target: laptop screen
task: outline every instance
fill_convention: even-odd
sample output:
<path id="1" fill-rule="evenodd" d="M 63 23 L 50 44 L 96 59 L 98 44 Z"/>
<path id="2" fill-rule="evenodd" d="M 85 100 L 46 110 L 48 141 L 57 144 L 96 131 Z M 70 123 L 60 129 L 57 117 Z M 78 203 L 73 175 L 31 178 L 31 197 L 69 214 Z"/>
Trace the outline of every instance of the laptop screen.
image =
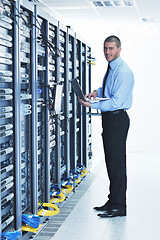
<path id="1" fill-rule="evenodd" d="M 78 81 L 77 78 L 76 78 L 72 80 L 72 87 L 74 91 L 74 92 L 78 98 L 79 95 L 80 99 L 84 100 L 82 101 L 86 101 L 86 100 L 83 93 Z"/>

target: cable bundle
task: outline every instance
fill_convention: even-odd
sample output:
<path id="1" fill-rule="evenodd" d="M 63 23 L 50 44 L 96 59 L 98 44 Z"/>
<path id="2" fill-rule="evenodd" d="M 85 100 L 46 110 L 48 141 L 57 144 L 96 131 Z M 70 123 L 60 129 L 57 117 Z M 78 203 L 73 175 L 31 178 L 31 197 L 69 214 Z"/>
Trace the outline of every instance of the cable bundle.
<path id="1" fill-rule="evenodd" d="M 31 30 L 32 30 L 32 26 L 34 26 L 38 29 L 40 33 L 38 37 L 37 38 L 37 42 L 41 44 L 43 46 L 48 48 L 50 52 L 50 56 L 51 55 L 56 58 L 59 57 L 61 57 L 61 50 L 54 45 L 47 37 L 45 32 L 44 31 L 45 28 L 43 22 L 42 25 L 34 15 L 33 17 L 35 18 L 36 24 L 28 24 L 28 23 L 23 15 L 23 12 L 20 12 L 18 8 L 17 8 L 14 0 L 9 0 L 9 1 L 16 10 L 18 14 L 16 15 L 10 12 L 8 8 L 8 4 L 3 0 L 0 0 L 1 4 L 1 6 L 8 17 L 10 17 L 14 19 L 14 21 L 17 25 L 20 30 L 24 30 L 20 28 L 19 23 L 16 18 L 19 17 L 19 19 L 22 19 L 27 27 Z"/>
<path id="2" fill-rule="evenodd" d="M 78 164 L 77 169 L 78 172 L 80 172 L 80 177 L 83 178 L 85 177 L 88 172 L 84 166 L 80 164 Z"/>
<path id="3" fill-rule="evenodd" d="M 96 65 L 96 58 L 92 57 L 91 55 L 87 55 L 87 63 L 92 65 Z M 91 52 L 86 52 L 89 54 L 91 54 Z"/>
<path id="4" fill-rule="evenodd" d="M 75 183 L 78 183 L 76 184 L 80 183 L 81 180 L 79 172 L 76 171 L 76 172 L 72 170 L 70 170 L 71 176 L 71 177 Z"/>
<path id="5" fill-rule="evenodd" d="M 42 208 L 38 213 L 39 216 L 52 216 L 58 214 L 60 211 L 58 207 L 54 204 L 48 203 L 42 203 L 40 204 L 41 203 L 37 204 Z M 48 208 L 52 208 L 54 210 L 48 210 Z"/>
<path id="6" fill-rule="evenodd" d="M 66 193 L 64 194 L 69 194 L 73 189 L 73 180 L 71 176 L 69 178 L 65 177 L 62 178 L 62 182 L 61 186 L 62 188 L 62 192 Z"/>
<path id="7" fill-rule="evenodd" d="M 22 214 L 22 221 L 28 225 L 34 228 L 38 228 L 40 223 L 41 218 L 37 215 L 33 215 L 32 213 L 32 215 Z"/>
<path id="8" fill-rule="evenodd" d="M 17 230 L 17 231 L 10 232 L 6 232 L 1 234 L 2 238 L 2 240 L 17 240 L 21 235 L 21 230 Z"/>
<path id="9" fill-rule="evenodd" d="M 51 203 L 56 203 L 64 201 L 66 197 L 65 196 L 61 190 L 61 188 L 57 186 L 51 186 L 51 190 L 50 195 L 51 196 L 53 197 L 50 202 Z"/>
<path id="10" fill-rule="evenodd" d="M 53 185 L 51 186 L 51 190 L 50 194 L 51 196 L 55 195 L 59 195 L 61 192 L 61 191 L 60 187 L 56 186 L 57 185 Z"/>
<path id="11" fill-rule="evenodd" d="M 66 185 L 73 185 L 73 181 L 71 180 L 73 180 L 71 176 L 68 177 L 70 178 L 64 177 L 63 176 L 61 185 L 62 187 Z"/>

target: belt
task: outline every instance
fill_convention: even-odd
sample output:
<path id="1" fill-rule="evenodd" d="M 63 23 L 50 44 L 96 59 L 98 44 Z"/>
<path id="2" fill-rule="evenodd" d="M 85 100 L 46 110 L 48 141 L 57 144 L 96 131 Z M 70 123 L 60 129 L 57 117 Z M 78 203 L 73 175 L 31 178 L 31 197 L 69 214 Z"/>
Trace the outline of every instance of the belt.
<path id="1" fill-rule="evenodd" d="M 110 111 L 102 112 L 101 115 L 103 116 L 108 115 L 117 114 L 127 111 L 124 109 L 119 109 L 114 111 Z"/>

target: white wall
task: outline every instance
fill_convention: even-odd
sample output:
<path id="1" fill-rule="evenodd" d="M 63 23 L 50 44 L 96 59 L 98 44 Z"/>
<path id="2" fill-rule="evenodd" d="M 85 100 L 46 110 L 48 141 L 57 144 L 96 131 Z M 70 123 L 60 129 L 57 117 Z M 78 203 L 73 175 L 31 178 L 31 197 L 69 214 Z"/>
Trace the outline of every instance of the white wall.
<path id="1" fill-rule="evenodd" d="M 80 35 L 91 43 L 93 54 L 96 58 L 96 66 L 92 66 L 92 89 L 96 89 L 102 82 L 103 76 L 106 70 L 107 64 L 103 54 L 103 42 L 106 37 L 113 34 L 117 35 L 122 40 L 122 48 L 121 57 L 126 61 L 133 71 L 135 76 L 135 82 L 133 104 L 132 108 L 128 111 L 131 120 L 131 124 L 128 139 L 128 144 L 127 148 L 129 152 L 160 152 L 160 63 L 159 59 L 160 53 L 160 32 L 152 31 L 144 25 L 138 24 L 140 25 L 118 25 L 95 23 L 89 23 L 81 21 L 82 22 L 75 22 L 75 29 Z M 96 127 L 95 132 L 95 136 L 93 133 L 93 140 L 94 142 L 94 137 L 101 133 L 101 120 L 94 116 L 93 121 L 93 128 Z"/>
<path id="2" fill-rule="evenodd" d="M 160 65 L 159 61 L 160 51 L 160 34 L 153 34 L 152 32 L 144 33 L 142 28 L 141 30 L 143 31 L 138 34 L 134 34 L 130 39 L 131 47 L 129 48 L 129 44 L 126 44 L 126 49 L 124 53 L 124 57 L 133 69 L 135 77 L 135 82 L 133 104 L 131 111 L 130 109 L 131 121 L 131 127 L 129 135 L 128 144 L 128 148 L 130 151 L 153 152 L 160 152 L 160 149 L 159 145 L 160 141 L 160 92 L 159 94 L 160 86 Z M 131 48 L 130 52 L 128 51 Z"/>

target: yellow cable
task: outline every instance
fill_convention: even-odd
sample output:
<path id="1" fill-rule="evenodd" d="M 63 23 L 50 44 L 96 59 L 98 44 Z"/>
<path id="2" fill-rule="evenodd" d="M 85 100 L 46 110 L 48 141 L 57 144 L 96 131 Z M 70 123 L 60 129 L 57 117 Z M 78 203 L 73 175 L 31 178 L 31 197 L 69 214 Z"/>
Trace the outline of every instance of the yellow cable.
<path id="1" fill-rule="evenodd" d="M 77 184 L 81 182 L 81 179 L 79 178 L 75 181 Z"/>
<path id="2" fill-rule="evenodd" d="M 22 226 L 22 231 L 26 231 L 36 233 L 43 225 L 40 224 L 38 228 L 34 228 L 28 225 L 24 226 Z"/>
<path id="3" fill-rule="evenodd" d="M 61 194 L 56 195 L 56 197 L 53 197 L 50 202 L 51 203 L 56 203 L 64 201 L 66 198 L 63 192 L 59 193 Z"/>
<path id="4" fill-rule="evenodd" d="M 58 214 L 60 211 L 58 207 L 54 204 L 48 203 L 44 203 L 43 202 L 42 207 L 46 207 L 54 209 L 52 210 L 46 210 L 42 208 L 38 213 L 38 216 L 52 216 Z"/>
<path id="5" fill-rule="evenodd" d="M 95 60 L 89 59 L 88 62 L 88 64 L 95 65 L 97 64 L 93 61 Z"/>
<path id="6" fill-rule="evenodd" d="M 79 176 L 82 177 L 87 176 L 85 175 L 89 172 L 85 169 L 80 172 L 83 173 Z"/>
<path id="7" fill-rule="evenodd" d="M 72 185 L 65 185 L 65 187 L 62 186 L 62 192 L 66 193 L 64 194 L 69 194 L 71 191 L 72 193 L 73 187 Z"/>

